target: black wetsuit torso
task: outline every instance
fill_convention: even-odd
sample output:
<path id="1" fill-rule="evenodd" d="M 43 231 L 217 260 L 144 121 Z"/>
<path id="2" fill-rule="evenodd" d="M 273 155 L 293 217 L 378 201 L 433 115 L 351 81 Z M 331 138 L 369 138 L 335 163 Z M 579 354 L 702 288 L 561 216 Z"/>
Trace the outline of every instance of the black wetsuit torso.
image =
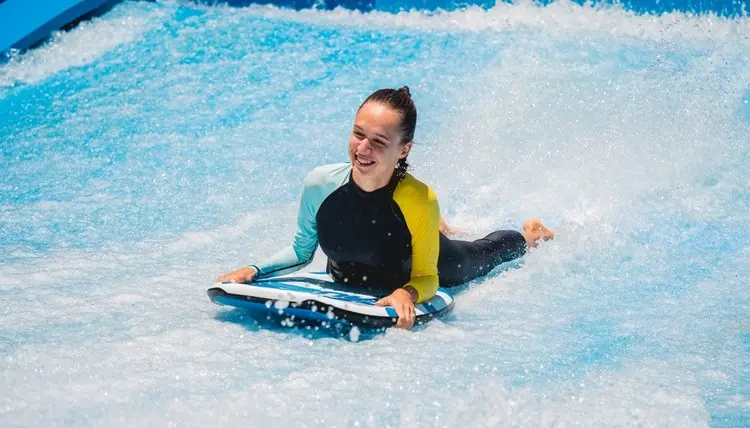
<path id="1" fill-rule="evenodd" d="M 316 217 L 320 247 L 328 257 L 327 270 L 337 282 L 347 283 L 374 292 L 381 292 L 398 288 L 409 281 L 411 269 L 412 238 L 400 208 L 392 197 L 398 181 L 394 178 L 387 186 L 372 192 L 364 191 L 352 180 L 335 190 L 321 205 Z"/>

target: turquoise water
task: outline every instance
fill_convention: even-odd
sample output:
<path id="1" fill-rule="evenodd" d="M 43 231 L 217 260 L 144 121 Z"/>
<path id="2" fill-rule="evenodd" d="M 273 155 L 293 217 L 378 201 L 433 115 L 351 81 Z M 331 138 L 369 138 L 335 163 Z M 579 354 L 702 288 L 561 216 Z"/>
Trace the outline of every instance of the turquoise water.
<path id="1" fill-rule="evenodd" d="M 557 3 L 545 8 L 523 4 L 436 14 L 399 14 L 216 8 L 174 3 L 126 3 L 0 68 L 0 351 L 2 374 L 0 413 L 4 426 L 287 425 L 320 426 L 454 426 L 468 423 L 484 426 L 750 426 L 750 238 L 750 148 L 750 22 L 676 14 L 657 17 Z M 539 216 L 558 232 L 558 238 L 528 255 L 521 264 L 498 270 L 457 295 L 454 314 L 411 333 L 397 330 L 360 342 L 257 327 L 240 313 L 212 305 L 204 293 L 217 275 L 264 257 L 291 240 L 301 179 L 315 165 L 342 160 L 355 108 L 372 89 L 410 85 L 420 113 L 413 158 L 414 174 L 436 188 L 445 217 L 473 237 L 496 228 L 518 228 L 525 218 Z"/>

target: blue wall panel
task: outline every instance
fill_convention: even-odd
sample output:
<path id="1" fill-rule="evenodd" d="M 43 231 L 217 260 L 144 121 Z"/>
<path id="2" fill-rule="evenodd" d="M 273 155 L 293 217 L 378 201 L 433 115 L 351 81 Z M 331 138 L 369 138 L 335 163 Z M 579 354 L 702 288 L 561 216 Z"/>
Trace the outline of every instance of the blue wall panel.
<path id="1" fill-rule="evenodd" d="M 25 49 L 47 38 L 53 32 L 81 18 L 94 11 L 113 3 L 113 0 L 48 0 L 44 2 L 35 2 L 27 0 L 0 0 L 0 56 L 12 48 L 19 49 Z"/>

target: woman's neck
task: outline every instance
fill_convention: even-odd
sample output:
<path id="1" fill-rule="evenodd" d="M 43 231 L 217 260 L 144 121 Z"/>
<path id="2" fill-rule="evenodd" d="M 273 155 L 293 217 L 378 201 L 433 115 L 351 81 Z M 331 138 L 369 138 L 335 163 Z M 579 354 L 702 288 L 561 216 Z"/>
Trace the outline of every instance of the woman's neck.
<path id="1" fill-rule="evenodd" d="M 377 176 L 369 177 L 361 175 L 355 167 L 352 171 L 352 179 L 359 188 L 366 192 L 372 192 L 385 187 L 390 183 L 393 173 L 389 175 L 384 174 Z"/>

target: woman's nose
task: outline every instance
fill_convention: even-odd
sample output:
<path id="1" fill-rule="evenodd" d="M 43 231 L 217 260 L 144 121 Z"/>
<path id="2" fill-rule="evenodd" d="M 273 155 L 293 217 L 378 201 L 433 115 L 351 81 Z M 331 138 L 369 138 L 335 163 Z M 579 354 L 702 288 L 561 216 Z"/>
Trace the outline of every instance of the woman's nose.
<path id="1" fill-rule="evenodd" d="M 360 142 L 358 149 L 359 152 L 364 154 L 368 154 L 370 153 L 372 148 L 370 144 L 369 139 L 365 138 Z"/>

